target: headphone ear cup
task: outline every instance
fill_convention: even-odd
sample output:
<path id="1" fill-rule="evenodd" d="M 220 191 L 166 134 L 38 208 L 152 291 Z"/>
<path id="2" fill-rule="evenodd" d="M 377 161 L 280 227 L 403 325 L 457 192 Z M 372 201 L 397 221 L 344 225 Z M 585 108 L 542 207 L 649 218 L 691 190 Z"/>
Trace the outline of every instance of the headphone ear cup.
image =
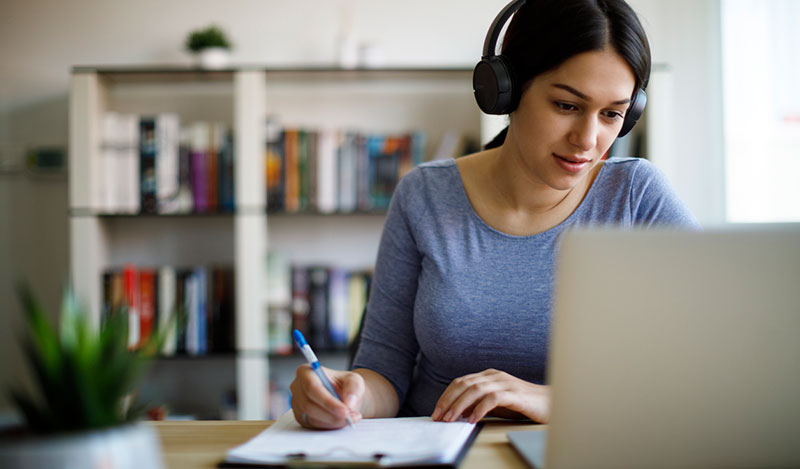
<path id="1" fill-rule="evenodd" d="M 516 108 L 516 91 L 512 73 L 503 56 L 491 56 L 483 59 L 476 65 L 473 74 L 473 86 L 475 97 L 479 107 L 484 113 L 498 115 L 508 114 Z"/>
<path id="2" fill-rule="evenodd" d="M 640 88 L 635 95 L 625 116 L 622 128 L 617 138 L 623 137 L 629 133 L 635 125 L 643 113 L 644 111 L 647 100 L 646 92 Z"/>

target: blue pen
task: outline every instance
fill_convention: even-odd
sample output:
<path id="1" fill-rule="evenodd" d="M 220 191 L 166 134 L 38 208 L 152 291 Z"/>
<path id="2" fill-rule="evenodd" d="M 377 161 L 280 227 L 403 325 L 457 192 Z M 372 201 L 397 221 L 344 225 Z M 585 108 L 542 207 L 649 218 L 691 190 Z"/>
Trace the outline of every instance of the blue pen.
<path id="1" fill-rule="evenodd" d="M 329 380 L 322 369 L 320 364 L 315 354 L 300 331 L 296 329 L 293 332 L 293 337 L 305 358 L 321 381 L 324 387 L 335 397 L 339 400 L 342 400 Z M 353 428 L 353 422 L 349 415 L 346 418 L 349 426 Z"/>

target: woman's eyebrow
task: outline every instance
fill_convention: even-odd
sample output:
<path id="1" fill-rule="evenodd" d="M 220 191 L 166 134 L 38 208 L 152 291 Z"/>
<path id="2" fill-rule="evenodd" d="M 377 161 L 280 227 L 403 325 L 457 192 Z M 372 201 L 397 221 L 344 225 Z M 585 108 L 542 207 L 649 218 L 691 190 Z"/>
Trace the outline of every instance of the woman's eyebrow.
<path id="1" fill-rule="evenodd" d="M 572 94 L 585 101 L 593 101 L 590 97 L 583 93 L 568 85 L 556 83 L 551 86 L 562 89 Z M 611 104 L 616 105 L 620 105 L 629 103 L 632 99 L 629 98 L 625 99 L 612 102 Z"/>

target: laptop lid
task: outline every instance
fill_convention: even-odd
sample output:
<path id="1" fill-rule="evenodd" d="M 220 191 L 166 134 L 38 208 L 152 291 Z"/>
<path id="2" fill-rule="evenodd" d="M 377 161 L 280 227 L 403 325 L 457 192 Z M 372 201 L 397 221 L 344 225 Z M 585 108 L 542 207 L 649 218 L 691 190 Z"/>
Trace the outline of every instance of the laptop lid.
<path id="1" fill-rule="evenodd" d="M 796 225 L 705 232 L 571 231 L 562 239 L 556 285 L 549 376 L 554 396 L 546 452 L 546 467 L 643 467 L 800 466 L 800 285 L 800 230 Z"/>

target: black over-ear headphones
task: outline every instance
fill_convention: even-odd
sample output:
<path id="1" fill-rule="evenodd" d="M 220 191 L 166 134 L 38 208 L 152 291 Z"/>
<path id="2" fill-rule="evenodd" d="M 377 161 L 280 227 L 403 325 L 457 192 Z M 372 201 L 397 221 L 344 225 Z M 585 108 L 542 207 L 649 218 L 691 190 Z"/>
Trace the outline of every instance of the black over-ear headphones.
<path id="1" fill-rule="evenodd" d="M 485 39 L 481 61 L 476 66 L 473 73 L 473 87 L 476 100 L 481 110 L 486 113 L 498 115 L 509 114 L 515 110 L 518 105 L 520 97 L 520 84 L 516 82 L 511 64 L 505 56 L 495 54 L 496 46 L 501 30 L 511 15 L 517 11 L 527 0 L 514 0 L 503 8 L 492 23 Z M 626 113 L 622 128 L 617 137 L 621 137 L 629 133 L 643 113 L 647 99 L 644 88 L 639 88 L 635 93 Z M 646 79 L 644 86 L 648 85 Z"/>

